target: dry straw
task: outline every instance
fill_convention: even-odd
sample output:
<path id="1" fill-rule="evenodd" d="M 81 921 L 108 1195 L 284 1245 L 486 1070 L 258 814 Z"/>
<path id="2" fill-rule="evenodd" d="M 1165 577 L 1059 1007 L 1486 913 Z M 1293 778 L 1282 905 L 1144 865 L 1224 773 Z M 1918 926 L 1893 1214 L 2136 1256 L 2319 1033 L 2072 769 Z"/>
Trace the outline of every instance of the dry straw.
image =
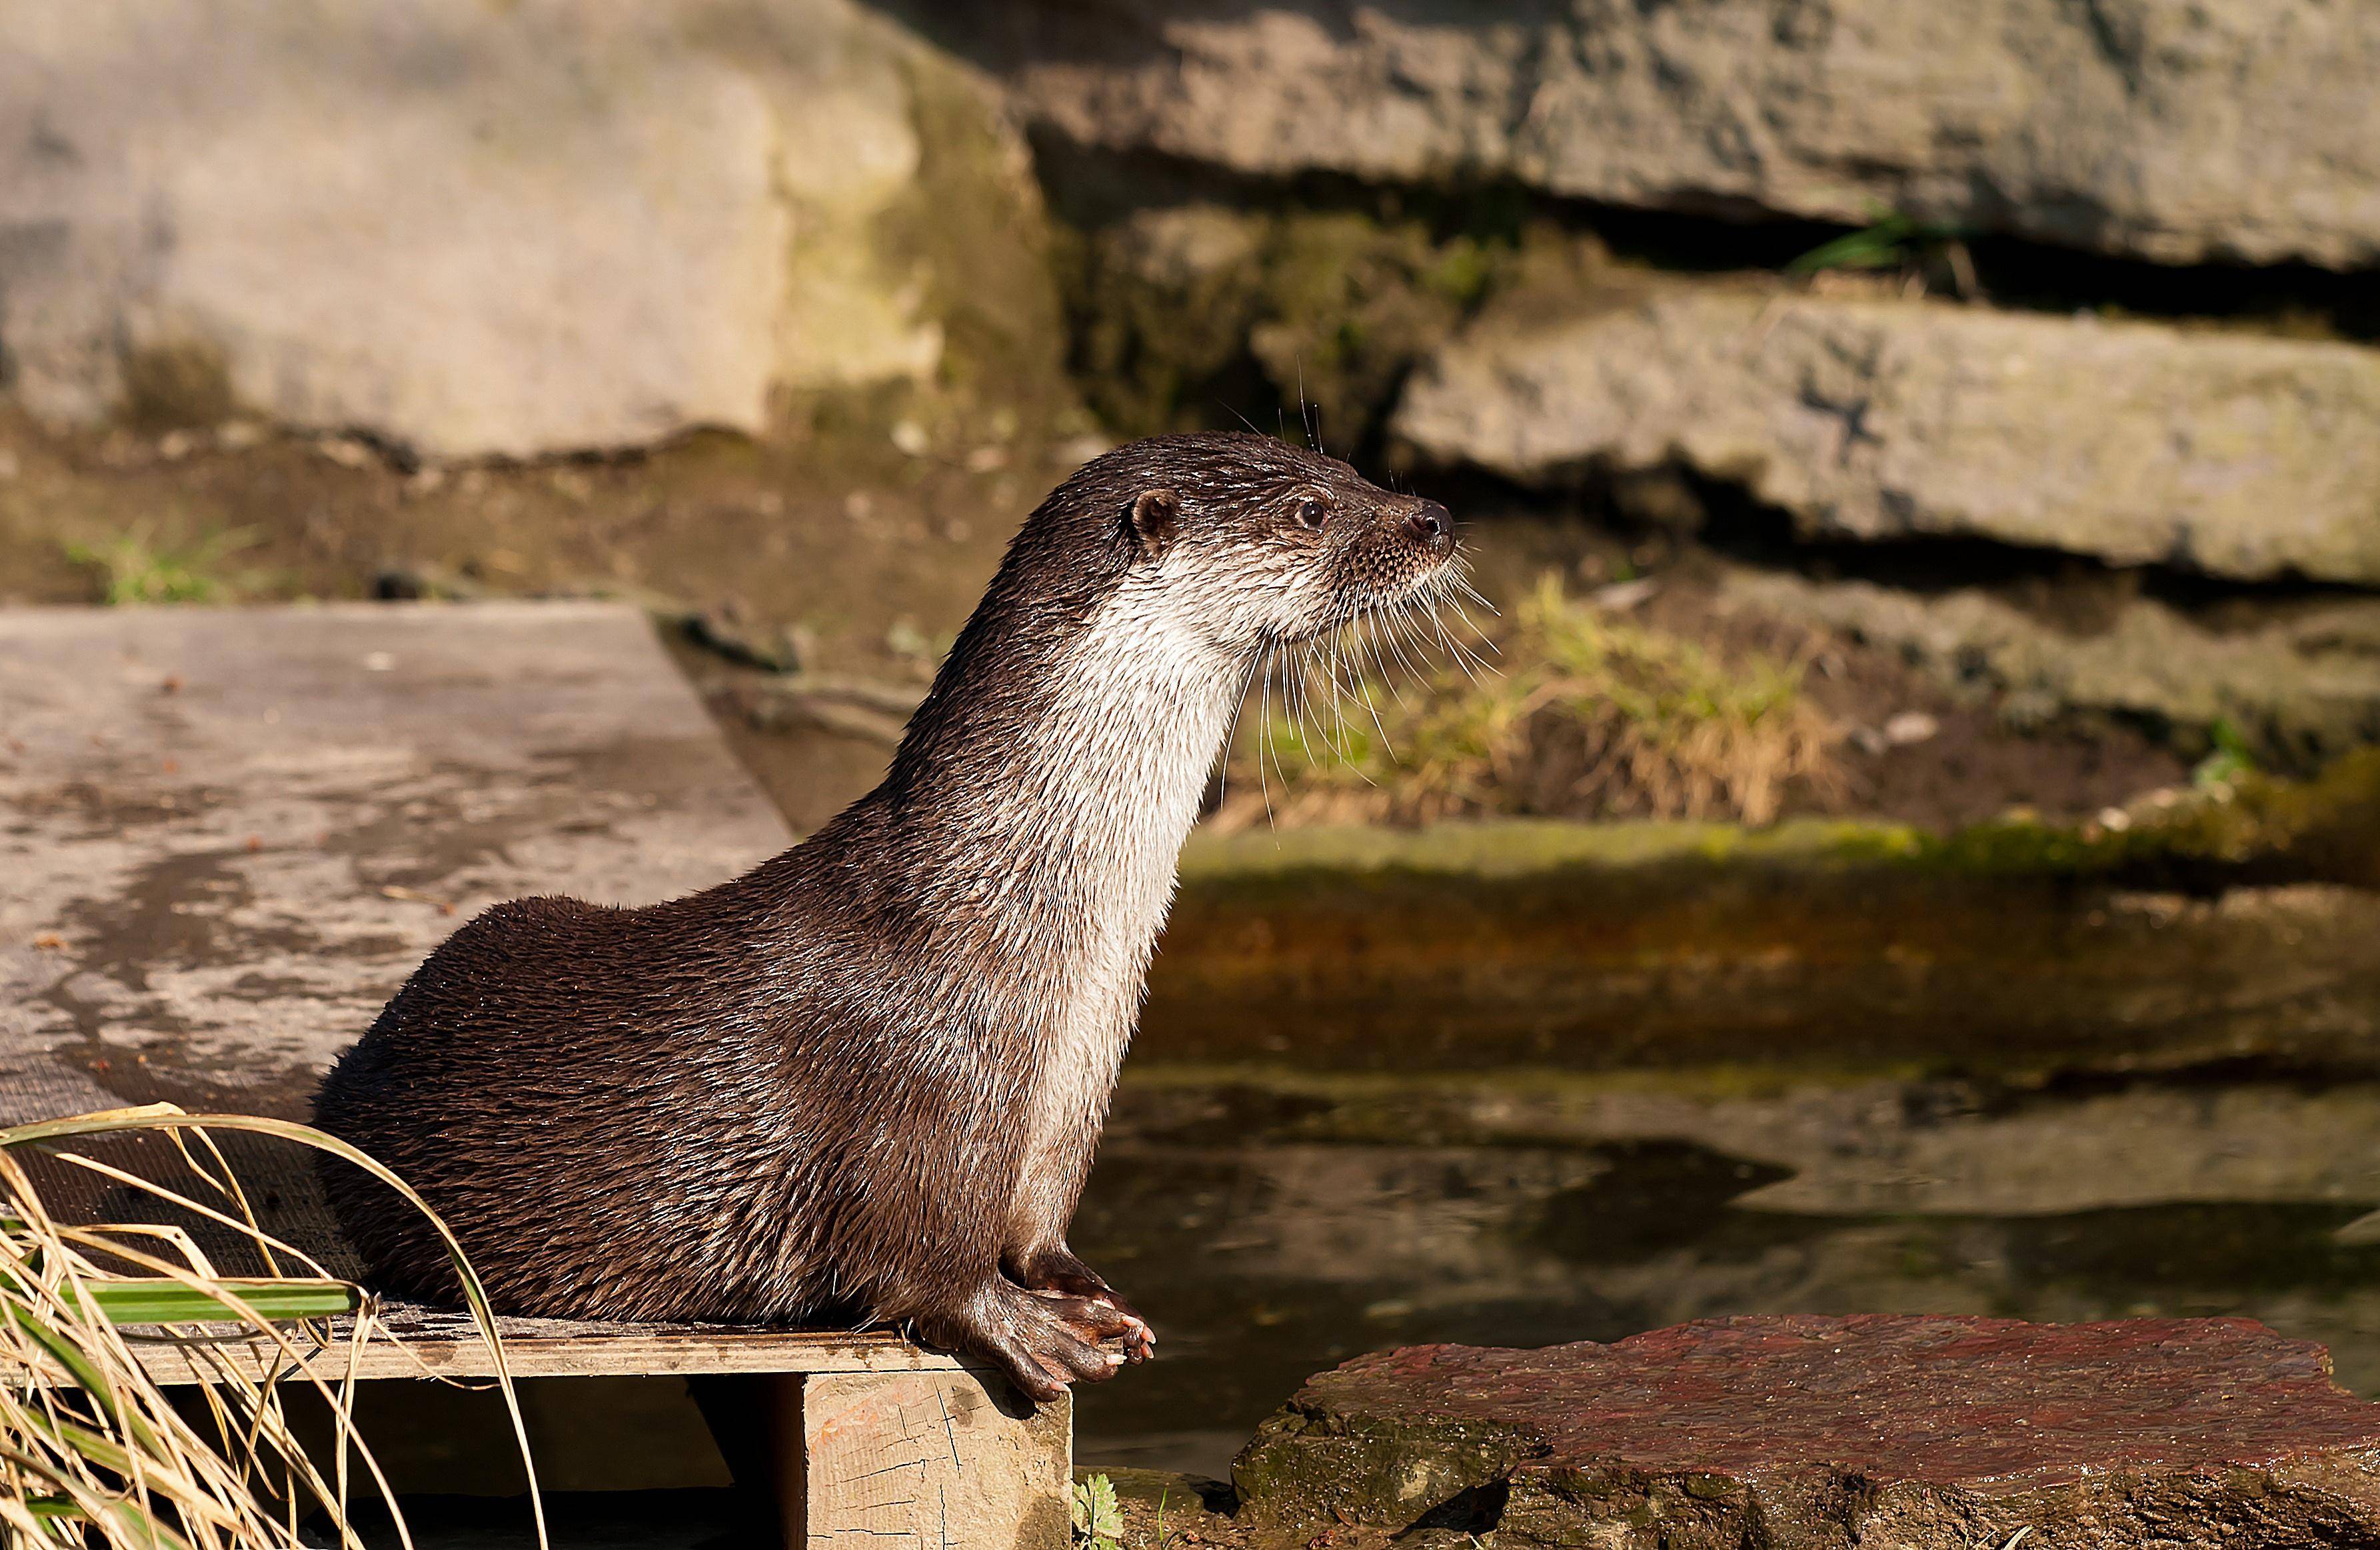
<path id="1" fill-rule="evenodd" d="M 475 1320 L 491 1349 L 524 1462 L 540 1546 L 546 1532 L 523 1425 L 487 1299 L 450 1231 L 403 1181 L 352 1146 L 306 1126 L 254 1117 L 188 1115 L 167 1104 L 0 1129 L 0 1518 L 10 1544 L 148 1550 L 295 1550 L 310 1517 L 355 1550 L 364 1544 L 349 1511 L 354 1488 L 383 1503 L 407 1550 L 412 1542 L 386 1478 L 351 1423 L 356 1368 L 368 1341 L 389 1338 L 368 1295 L 261 1227 L 212 1132 L 241 1132 L 287 1140 L 338 1157 L 379 1178 L 425 1214 L 445 1241 Z M 46 1208 L 25 1159 L 38 1151 L 232 1237 L 268 1274 L 225 1276 L 188 1227 L 140 1223 L 83 1226 L 61 1221 Z M 129 1172 L 72 1144 L 133 1132 L 169 1136 L 189 1180 L 180 1187 Z M 310 1391 L 329 1409 L 335 1441 L 328 1462 L 310 1457 L 293 1431 L 285 1396 Z M 171 1396 L 142 1355 L 163 1349 L 209 1378 Z"/>

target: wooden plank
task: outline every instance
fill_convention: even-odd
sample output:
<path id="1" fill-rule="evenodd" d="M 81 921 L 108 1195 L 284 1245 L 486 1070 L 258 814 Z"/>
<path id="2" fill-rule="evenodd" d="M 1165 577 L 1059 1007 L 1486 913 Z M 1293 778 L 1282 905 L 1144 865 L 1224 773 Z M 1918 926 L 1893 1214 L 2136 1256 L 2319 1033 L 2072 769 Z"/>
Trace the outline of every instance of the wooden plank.
<path id="1" fill-rule="evenodd" d="M 926 1350 L 887 1332 L 801 1330 L 723 1326 L 633 1324 L 509 1317 L 498 1321 L 508 1371 L 514 1377 L 688 1375 L 729 1374 L 806 1374 L 958 1373 L 964 1365 L 953 1356 Z M 392 1303 L 382 1310 L 381 1321 L 403 1344 L 377 1335 L 362 1348 L 353 1369 L 359 1379 L 493 1377 L 492 1356 L 466 1314 Z M 141 1361 L 156 1381 L 172 1386 L 207 1380 L 221 1362 L 254 1378 L 281 1358 L 270 1342 L 238 1341 L 198 1346 L 143 1340 Z M 333 1322 L 331 1346 L 307 1349 L 320 1374 L 333 1378 L 348 1372 L 349 1319 Z"/>

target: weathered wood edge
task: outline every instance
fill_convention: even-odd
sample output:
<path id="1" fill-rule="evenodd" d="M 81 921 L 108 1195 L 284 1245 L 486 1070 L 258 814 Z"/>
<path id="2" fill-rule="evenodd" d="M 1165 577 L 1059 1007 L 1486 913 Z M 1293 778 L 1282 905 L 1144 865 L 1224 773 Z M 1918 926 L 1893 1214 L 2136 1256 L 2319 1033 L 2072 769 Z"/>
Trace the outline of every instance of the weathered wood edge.
<path id="1" fill-rule="evenodd" d="M 729 1326 L 611 1324 L 546 1319 L 500 1318 L 506 1370 L 513 1377 L 827 1373 L 848 1374 L 956 1371 L 969 1364 L 888 1333 L 799 1330 Z M 497 1371 L 490 1350 L 463 1314 L 393 1309 L 360 1351 L 348 1343 L 354 1323 L 346 1317 L 333 1322 L 327 1345 L 292 1328 L 289 1338 L 318 1376 L 334 1382 L 351 1371 L 359 1380 L 419 1377 L 487 1379 Z M 256 1339 L 205 1344 L 139 1338 L 132 1348 L 152 1380 L 166 1387 L 213 1381 L 225 1366 L 253 1380 L 275 1370 L 287 1376 L 288 1358 L 270 1341 Z"/>

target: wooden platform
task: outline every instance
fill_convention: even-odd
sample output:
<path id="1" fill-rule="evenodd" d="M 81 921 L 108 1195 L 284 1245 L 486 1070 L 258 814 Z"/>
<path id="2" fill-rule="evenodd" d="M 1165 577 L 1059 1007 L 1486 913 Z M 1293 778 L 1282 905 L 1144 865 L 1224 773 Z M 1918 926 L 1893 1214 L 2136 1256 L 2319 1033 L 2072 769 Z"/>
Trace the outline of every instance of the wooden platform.
<path id="1" fill-rule="evenodd" d="M 634 609 L 593 602 L 196 610 L 0 612 L 0 1124 L 165 1099 L 192 1109 L 304 1117 L 318 1076 L 436 942 L 489 903 L 540 892 L 633 905 L 691 891 L 742 871 L 792 840 Z M 789 1540 L 1063 1547 L 1071 1435 L 1068 1406 L 1025 1407 L 995 1378 L 885 1334 L 504 1320 L 507 1366 L 516 1376 L 752 1374 L 722 1448 L 769 1463 Z M 352 1275 L 308 1162 L 291 1147 L 225 1138 L 269 1229 Z M 459 1315 L 390 1308 L 411 1354 L 375 1342 L 358 1370 L 368 1378 L 489 1376 L 489 1355 Z M 90 1221 L 147 1215 L 140 1194 L 53 1166 L 40 1179 L 52 1208 Z M 157 1344 L 146 1355 L 166 1382 L 197 1378 L 189 1352 Z M 170 1147 L 130 1141 L 110 1156 L 139 1171 L 171 1160 Z"/>
<path id="2" fill-rule="evenodd" d="M 956 1373 L 966 1370 L 956 1357 L 878 1331 L 834 1332 L 721 1326 L 604 1323 L 507 1316 L 499 1320 L 507 1373 L 516 1378 L 564 1376 L 681 1376 L 770 1374 Z M 403 1346 L 375 1336 L 357 1354 L 354 1371 L 358 1379 L 414 1378 L 484 1379 L 496 1375 L 492 1357 L 467 1314 L 395 1303 L 381 1310 L 378 1323 Z M 188 1347 L 152 1339 L 140 1348 L 151 1375 L 168 1385 L 206 1380 L 212 1362 L 225 1360 L 252 1377 L 272 1368 L 277 1353 L 265 1342 L 211 1345 L 202 1360 Z M 329 1374 L 347 1372 L 346 1347 L 354 1321 L 334 1320 L 322 1370 Z"/>

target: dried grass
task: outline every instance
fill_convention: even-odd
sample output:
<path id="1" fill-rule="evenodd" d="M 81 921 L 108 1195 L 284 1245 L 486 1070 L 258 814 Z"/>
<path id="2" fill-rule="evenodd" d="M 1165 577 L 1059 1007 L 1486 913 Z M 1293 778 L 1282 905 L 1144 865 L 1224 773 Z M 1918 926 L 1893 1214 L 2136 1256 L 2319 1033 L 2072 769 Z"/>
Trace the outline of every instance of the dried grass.
<path id="1" fill-rule="evenodd" d="M 301 1125 L 249 1117 L 193 1116 L 163 1104 L 0 1130 L 0 1520 L 8 1544 L 148 1550 L 296 1550 L 301 1524 L 319 1508 L 342 1546 L 363 1545 L 348 1512 L 355 1465 L 395 1520 L 402 1544 L 412 1544 L 386 1480 L 352 1425 L 353 1371 L 367 1341 L 388 1338 L 366 1293 L 261 1228 L 211 1132 L 238 1131 L 282 1138 L 335 1155 L 380 1177 L 436 1222 L 425 1205 L 388 1171 L 343 1142 Z M 45 1206 L 24 1157 L 38 1149 L 230 1235 L 270 1273 L 261 1277 L 225 1277 L 187 1228 L 138 1224 L 83 1227 L 58 1221 Z M 66 1144 L 134 1131 L 169 1134 L 190 1180 L 180 1187 L 135 1175 Z M 337 1441 L 332 1460 L 310 1459 L 292 1431 L 284 1395 L 308 1389 L 330 1407 Z M 213 1375 L 173 1399 L 142 1357 L 164 1344 Z M 504 1367 L 492 1312 L 451 1234 L 440 1224 L 480 1328 Z M 527 1468 L 526 1435 L 509 1380 L 499 1376 Z M 528 1484 L 540 1545 L 546 1535 L 532 1468 Z"/>
<path id="2" fill-rule="evenodd" d="M 1367 642 L 1338 643 L 1301 663 L 1302 685 L 1273 698 L 1232 751 L 1217 825 L 1227 829 L 1271 820 L 1286 826 L 1382 820 L 1408 824 L 1486 815 L 1730 819 L 1757 825 L 1772 821 L 1796 783 L 1821 798 L 1839 789 L 1838 728 L 1800 693 L 1803 665 L 1754 652 L 1725 659 L 1694 641 L 1637 624 L 1567 595 L 1550 575 L 1492 632 L 1500 671 L 1480 673 L 1462 660 L 1398 684 L 1375 648 L 1362 671 L 1350 667 Z"/>

